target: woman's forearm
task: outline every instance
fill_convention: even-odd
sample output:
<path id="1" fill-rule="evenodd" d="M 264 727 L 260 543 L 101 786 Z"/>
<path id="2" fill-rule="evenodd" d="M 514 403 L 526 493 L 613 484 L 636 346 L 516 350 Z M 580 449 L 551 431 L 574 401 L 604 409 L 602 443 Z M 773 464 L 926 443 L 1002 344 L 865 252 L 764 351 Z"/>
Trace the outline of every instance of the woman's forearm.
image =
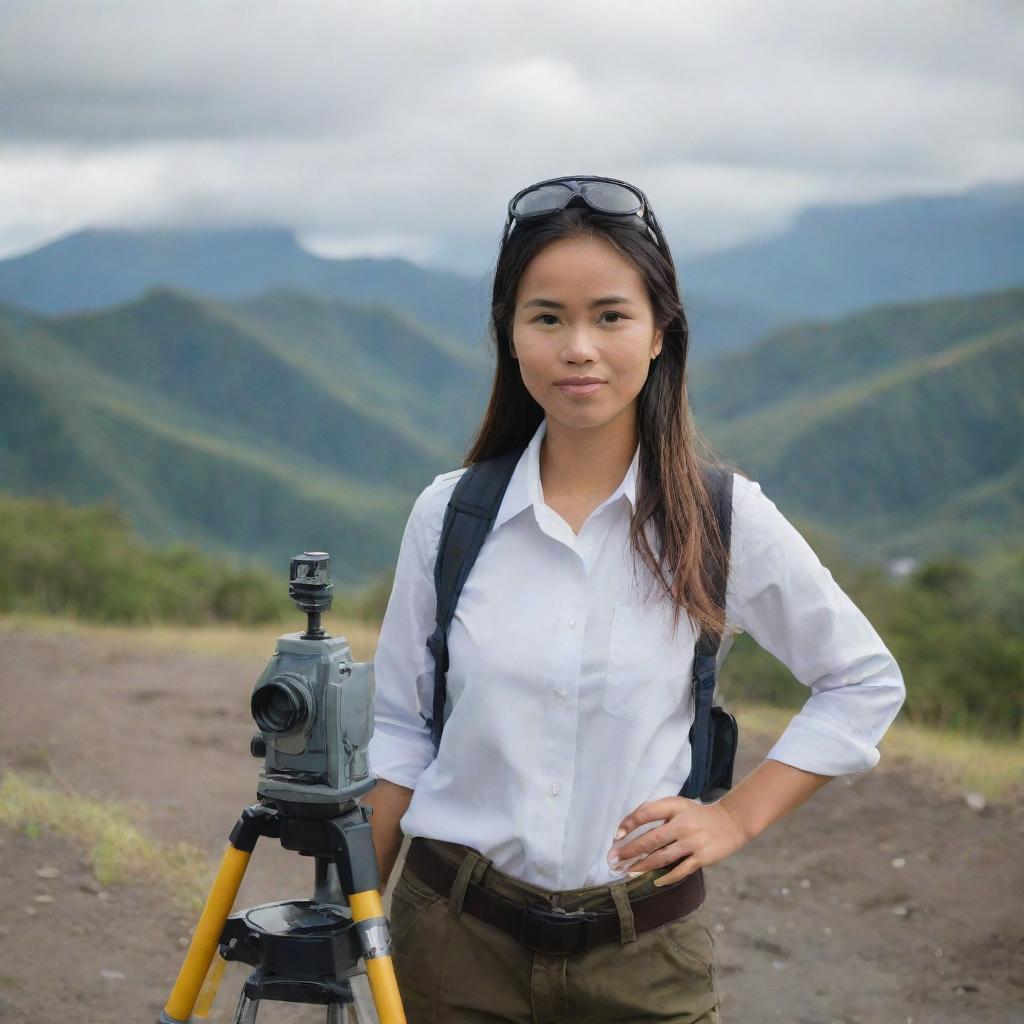
<path id="1" fill-rule="evenodd" d="M 834 777 L 809 772 L 773 759 L 766 759 L 718 801 L 734 819 L 749 841 L 796 808 Z"/>
<path id="2" fill-rule="evenodd" d="M 380 877 L 381 893 L 385 890 L 401 848 L 403 838 L 400 826 L 400 821 L 412 800 L 413 790 L 379 778 L 373 790 L 361 799 L 361 803 L 372 808 L 370 821 Z"/>

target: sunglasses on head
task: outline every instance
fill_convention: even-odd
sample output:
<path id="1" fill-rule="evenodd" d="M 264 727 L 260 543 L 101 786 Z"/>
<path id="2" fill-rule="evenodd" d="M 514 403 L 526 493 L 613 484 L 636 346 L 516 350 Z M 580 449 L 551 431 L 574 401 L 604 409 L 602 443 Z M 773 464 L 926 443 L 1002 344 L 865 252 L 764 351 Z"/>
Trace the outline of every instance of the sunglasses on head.
<path id="1" fill-rule="evenodd" d="M 606 177 L 585 175 L 554 178 L 536 183 L 516 193 L 509 202 L 503 242 L 507 240 L 517 222 L 559 212 L 573 203 L 583 203 L 598 213 L 616 216 L 637 216 L 656 243 L 664 249 L 663 241 L 648 200 L 640 189 L 624 181 Z"/>

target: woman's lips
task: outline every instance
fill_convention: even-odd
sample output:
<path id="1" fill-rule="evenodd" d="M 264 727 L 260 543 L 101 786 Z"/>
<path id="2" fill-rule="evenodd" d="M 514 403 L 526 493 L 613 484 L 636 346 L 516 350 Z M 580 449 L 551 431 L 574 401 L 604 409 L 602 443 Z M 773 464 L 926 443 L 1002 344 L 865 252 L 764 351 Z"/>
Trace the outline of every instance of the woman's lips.
<path id="1" fill-rule="evenodd" d="M 585 396 L 593 393 L 603 386 L 605 382 L 596 382 L 585 384 L 562 384 L 556 385 L 559 389 L 568 394 L 579 396 Z"/>

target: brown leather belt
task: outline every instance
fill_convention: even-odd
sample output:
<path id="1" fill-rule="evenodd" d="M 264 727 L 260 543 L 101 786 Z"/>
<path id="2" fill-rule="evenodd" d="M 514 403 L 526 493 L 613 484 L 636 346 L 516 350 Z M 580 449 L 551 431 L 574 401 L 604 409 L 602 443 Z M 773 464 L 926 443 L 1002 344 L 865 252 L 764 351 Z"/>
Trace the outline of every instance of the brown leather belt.
<path id="1" fill-rule="evenodd" d="M 514 936 L 524 946 L 536 952 L 551 955 L 564 955 L 585 951 L 602 944 L 620 941 L 620 919 L 617 911 L 568 911 L 541 906 L 520 904 L 471 882 L 467 886 L 463 904 L 464 911 Z M 698 869 L 680 882 L 667 886 L 655 893 L 629 900 L 636 932 L 641 933 L 682 917 L 701 906 L 705 898 L 705 888 L 702 869 Z M 406 863 L 410 871 L 423 883 L 447 899 L 450 895 L 459 868 L 437 854 L 422 839 L 412 838 Z"/>

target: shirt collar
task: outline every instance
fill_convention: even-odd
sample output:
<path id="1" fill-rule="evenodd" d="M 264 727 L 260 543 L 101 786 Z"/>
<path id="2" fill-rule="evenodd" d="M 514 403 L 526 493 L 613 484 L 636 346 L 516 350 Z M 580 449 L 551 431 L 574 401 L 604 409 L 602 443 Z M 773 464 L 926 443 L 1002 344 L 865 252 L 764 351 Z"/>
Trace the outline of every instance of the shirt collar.
<path id="1" fill-rule="evenodd" d="M 543 506 L 539 462 L 541 444 L 547 429 L 547 419 L 545 415 L 517 463 L 505 492 L 492 529 L 495 530 L 528 507 L 533 506 L 538 517 Z M 631 462 L 618 488 L 593 511 L 600 509 L 624 495 L 634 510 L 636 503 L 636 479 L 638 471 L 639 448 L 638 444 Z"/>

